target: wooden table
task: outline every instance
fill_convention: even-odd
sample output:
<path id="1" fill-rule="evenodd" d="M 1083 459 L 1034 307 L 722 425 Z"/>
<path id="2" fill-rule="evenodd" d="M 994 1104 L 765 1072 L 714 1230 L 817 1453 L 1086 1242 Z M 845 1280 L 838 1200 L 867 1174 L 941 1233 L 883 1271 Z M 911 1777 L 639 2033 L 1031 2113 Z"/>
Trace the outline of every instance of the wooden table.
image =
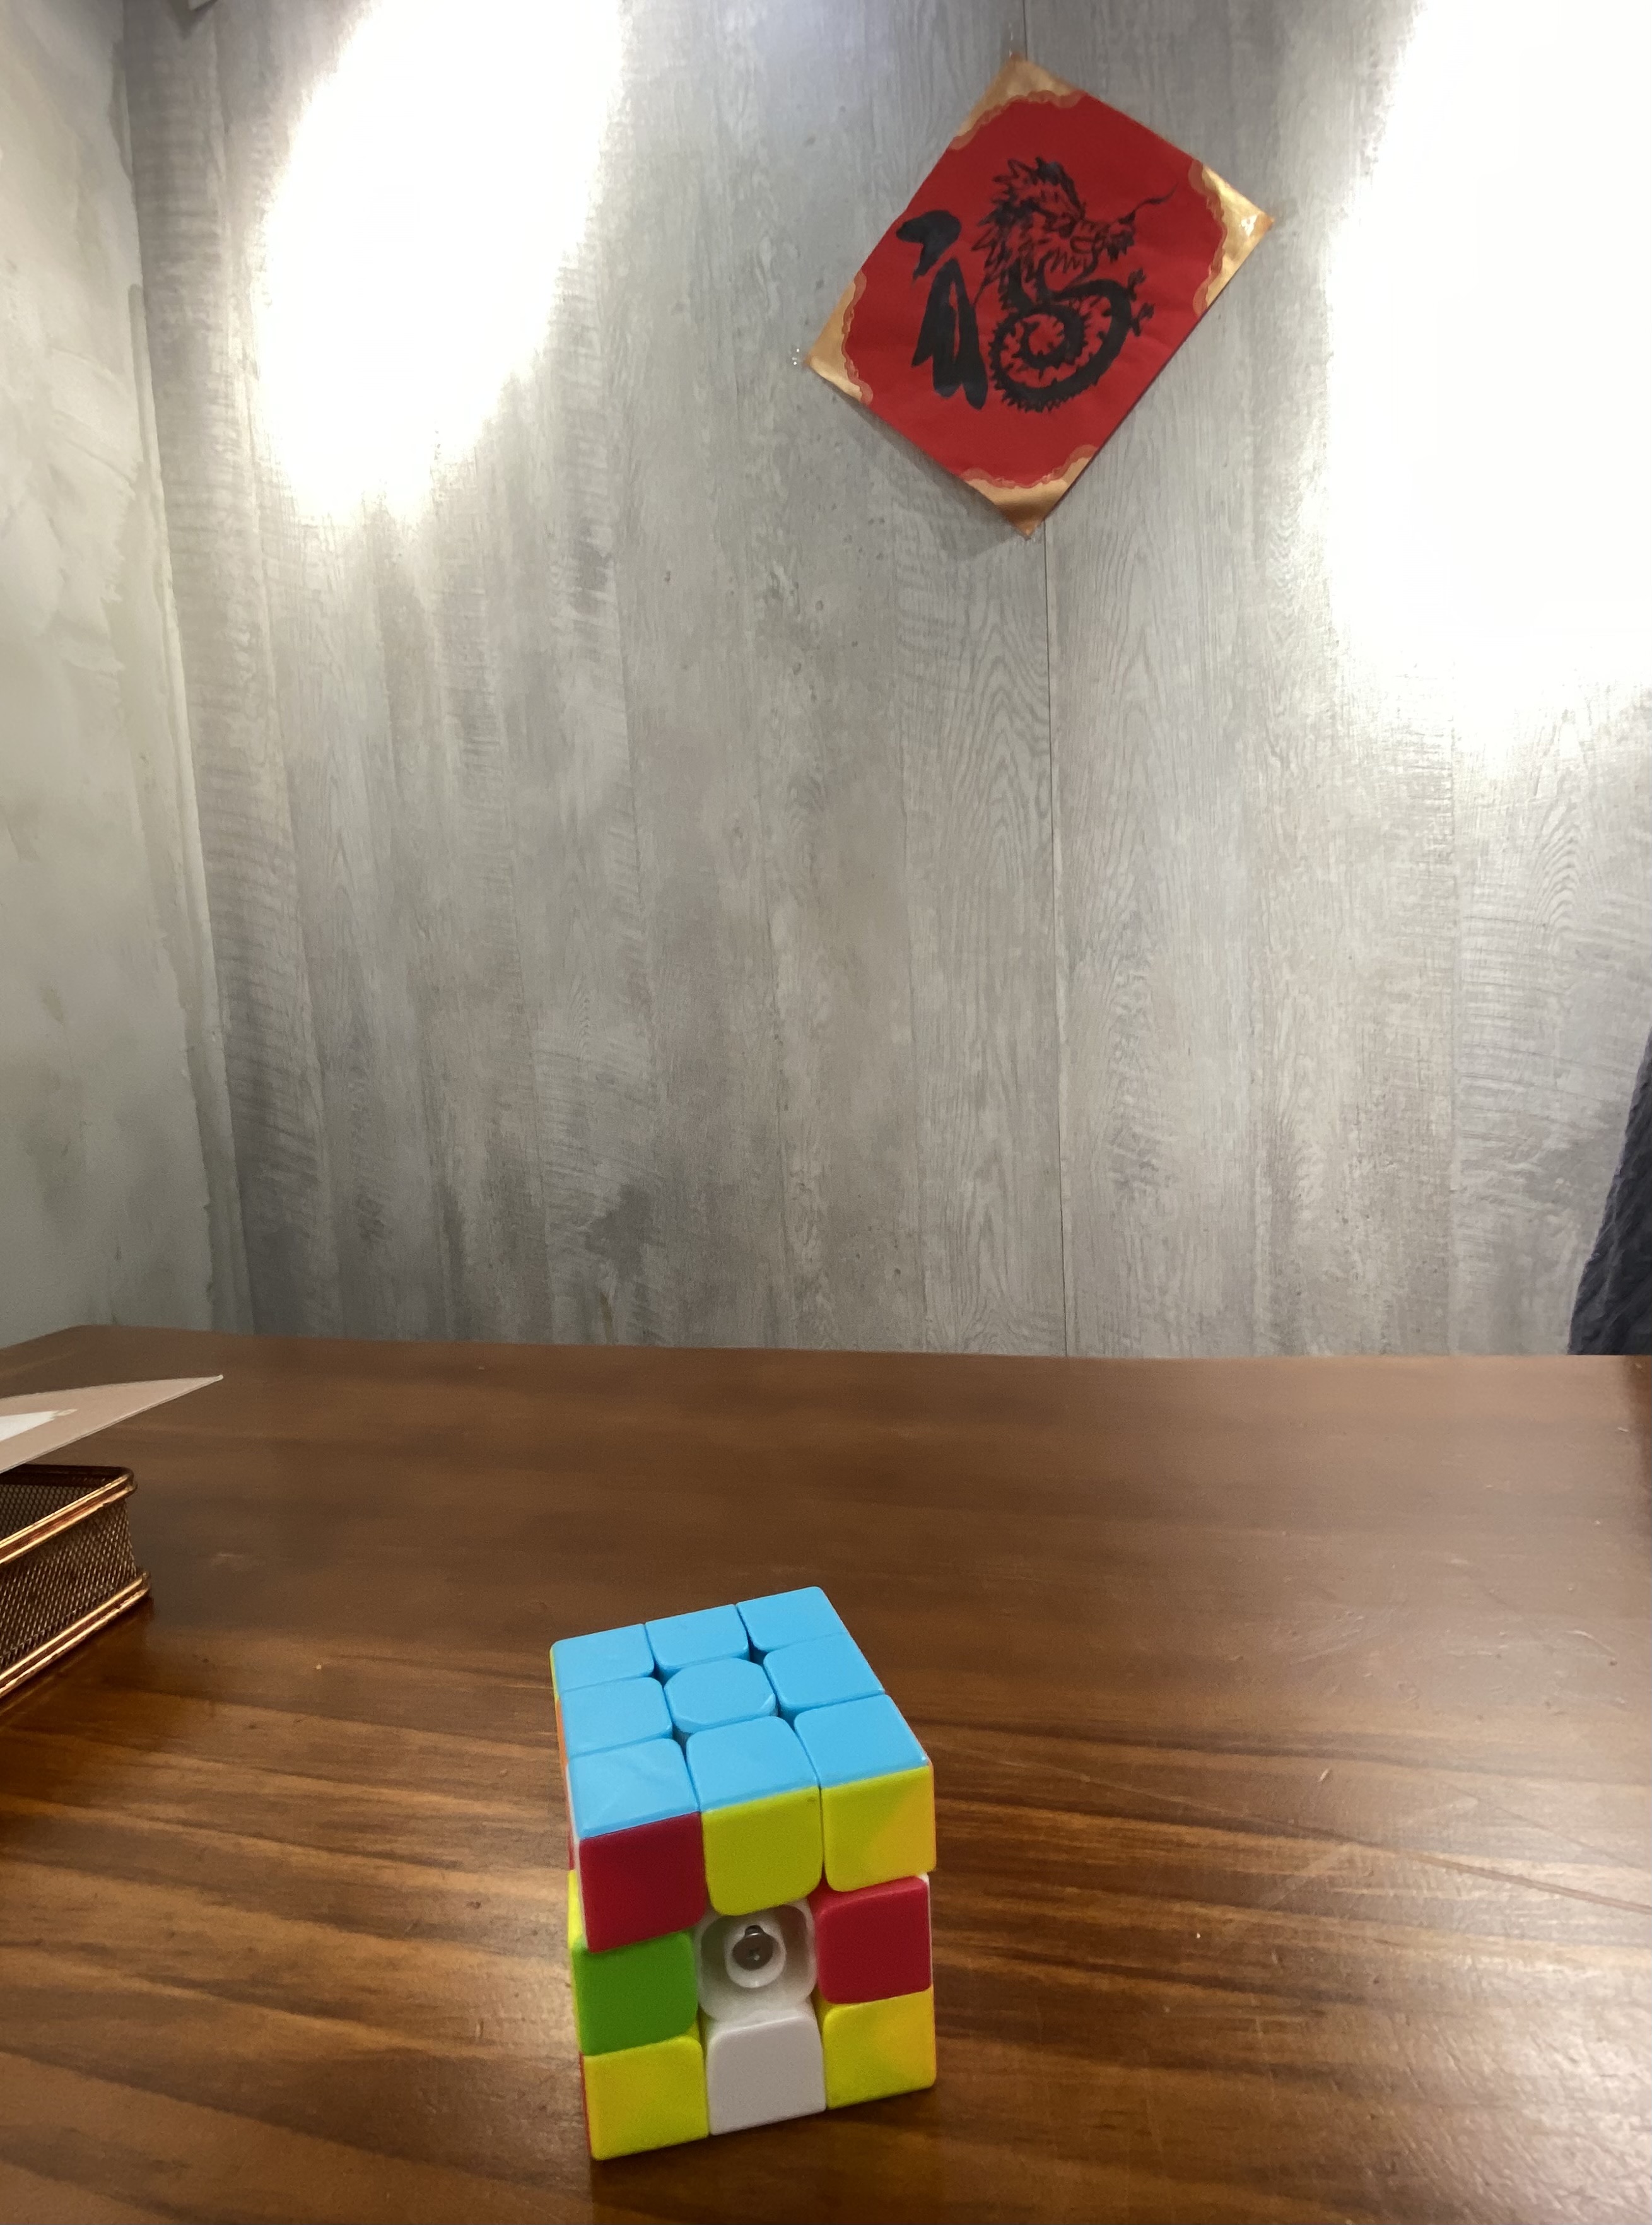
<path id="1" fill-rule="evenodd" d="M 156 1599 L 0 1718 L 0 2215 L 19 2219 L 967 2218 L 1640 2221 L 1649 2196 L 1647 1366 L 1563 1360 L 1150 1363 L 351 1344 L 82 1329 L 0 1354 L 0 1391 L 222 1368 L 225 1382 L 92 1444 L 138 1472 L 135 1524 Z M 941 2081 L 932 2093 L 602 2167 L 585 2159 L 560 1936 L 562 1836 L 544 1648 L 551 1636 L 819 1579 L 836 1599 L 935 1759 L 942 1845 L 935 1905 Z"/>

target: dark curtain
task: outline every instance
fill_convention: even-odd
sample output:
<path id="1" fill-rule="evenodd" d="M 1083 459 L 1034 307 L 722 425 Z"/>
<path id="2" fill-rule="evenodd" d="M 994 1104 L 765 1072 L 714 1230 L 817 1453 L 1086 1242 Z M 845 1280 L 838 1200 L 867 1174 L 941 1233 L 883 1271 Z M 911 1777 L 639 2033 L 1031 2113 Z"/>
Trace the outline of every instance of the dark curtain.
<path id="1" fill-rule="evenodd" d="M 1595 1246 L 1582 1276 L 1572 1318 L 1569 1347 L 1573 1353 L 1612 1354 L 1652 1353 L 1652 1041 L 1649 1037 L 1635 1086 L 1622 1154 L 1611 1184 Z"/>

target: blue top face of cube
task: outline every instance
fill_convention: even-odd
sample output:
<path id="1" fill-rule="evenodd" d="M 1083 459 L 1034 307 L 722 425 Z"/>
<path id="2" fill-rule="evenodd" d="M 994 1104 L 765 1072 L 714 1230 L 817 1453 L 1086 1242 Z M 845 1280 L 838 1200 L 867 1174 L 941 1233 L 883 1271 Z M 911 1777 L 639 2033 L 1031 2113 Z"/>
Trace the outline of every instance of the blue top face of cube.
<path id="1" fill-rule="evenodd" d="M 661 1677 L 668 1677 L 685 1668 L 706 1661 L 725 1658 L 746 1658 L 750 1651 L 745 1628 L 737 1610 L 730 1605 L 649 1621 L 646 1626 L 647 1640 Z"/>
<path id="2" fill-rule="evenodd" d="M 672 1725 L 662 1688 L 652 1675 L 575 1689 L 561 1698 L 564 1753 L 567 1759 L 670 1734 Z"/>
<path id="3" fill-rule="evenodd" d="M 724 1659 L 698 1664 L 674 1674 L 663 1687 L 663 1697 L 677 1731 L 684 1736 L 775 1714 L 776 1703 L 774 1689 L 762 1666 L 750 1660 Z"/>
<path id="4" fill-rule="evenodd" d="M 558 1640 L 551 1649 L 554 1673 L 559 1697 L 586 1686 L 652 1674 L 654 1659 L 642 1625 L 629 1626 Z"/>
<path id="5" fill-rule="evenodd" d="M 794 1731 L 774 1715 L 759 1720 L 699 1732 L 687 1739 L 687 1762 L 703 1811 L 815 1787 L 814 1772 Z"/>
<path id="6" fill-rule="evenodd" d="M 567 1770 L 575 1838 L 583 1840 L 694 1812 L 699 1806 L 680 1745 L 669 1736 L 571 1759 Z"/>
<path id="7" fill-rule="evenodd" d="M 842 1632 L 784 1646 L 765 1655 L 763 1667 L 778 1698 L 781 1713 L 789 1721 L 801 1711 L 873 1696 L 882 1692 L 882 1685 L 853 1640 Z"/>
<path id="8" fill-rule="evenodd" d="M 823 1788 L 917 1768 L 927 1765 L 927 1758 L 892 1700 L 883 1695 L 801 1713 L 795 1719 L 794 1731 Z"/>
<path id="9" fill-rule="evenodd" d="M 807 1588 L 740 1602 L 738 1612 L 750 1635 L 752 1650 L 761 1655 L 781 1647 L 834 1634 L 847 1634 L 841 1619 L 820 1587 Z"/>

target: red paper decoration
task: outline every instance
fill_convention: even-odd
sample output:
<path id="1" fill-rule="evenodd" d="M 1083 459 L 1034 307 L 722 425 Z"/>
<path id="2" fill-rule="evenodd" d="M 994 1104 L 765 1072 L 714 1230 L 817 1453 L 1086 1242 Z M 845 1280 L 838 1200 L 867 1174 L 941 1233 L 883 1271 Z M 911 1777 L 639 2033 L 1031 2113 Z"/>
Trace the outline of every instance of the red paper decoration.
<path id="1" fill-rule="evenodd" d="M 987 497 L 1022 533 L 1030 533 L 1072 485 L 1261 238 L 1272 220 L 1197 161 L 1131 119 L 1024 60 L 1009 62 L 845 293 L 807 358 L 813 368 Z"/>

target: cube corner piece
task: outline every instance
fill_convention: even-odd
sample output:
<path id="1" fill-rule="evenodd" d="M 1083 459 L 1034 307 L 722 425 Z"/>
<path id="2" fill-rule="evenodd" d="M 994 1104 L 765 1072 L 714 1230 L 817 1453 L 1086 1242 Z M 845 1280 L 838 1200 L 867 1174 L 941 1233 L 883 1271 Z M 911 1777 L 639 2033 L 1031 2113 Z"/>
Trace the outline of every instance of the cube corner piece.
<path id="1" fill-rule="evenodd" d="M 671 2038 L 642 2046 L 580 2057 L 589 2149 L 594 2159 L 603 2160 L 705 2139 L 709 2132 L 704 2051 L 697 2026 Z"/>
<path id="2" fill-rule="evenodd" d="M 821 1790 L 824 1871 L 827 1883 L 839 1891 L 852 1891 L 903 1876 L 932 1873 L 936 1861 L 933 1765 L 890 1697 L 883 1694 L 799 1713 L 794 1727 L 815 1769 Z"/>
<path id="3" fill-rule="evenodd" d="M 704 1862 L 700 1816 L 687 1769 L 676 1740 L 666 1734 L 633 1745 L 566 1757 L 567 1797 L 586 1938 L 592 1951 L 606 1951 L 692 1927 L 704 1907 Z"/>
<path id="4" fill-rule="evenodd" d="M 852 2004 L 816 2003 L 822 2042 L 827 2107 L 833 2109 L 929 2088 L 936 2080 L 936 2054 L 933 1990 Z"/>

